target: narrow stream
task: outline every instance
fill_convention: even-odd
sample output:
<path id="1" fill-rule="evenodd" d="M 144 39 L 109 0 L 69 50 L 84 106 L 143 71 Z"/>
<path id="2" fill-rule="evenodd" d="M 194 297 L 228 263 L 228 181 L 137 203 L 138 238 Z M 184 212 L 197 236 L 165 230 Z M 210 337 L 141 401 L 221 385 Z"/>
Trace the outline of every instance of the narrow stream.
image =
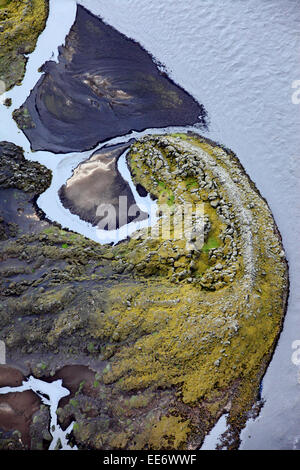
<path id="1" fill-rule="evenodd" d="M 297 370 L 291 359 L 293 341 L 299 338 L 300 325 L 299 318 L 300 299 L 299 294 L 300 246 L 295 244 L 295 236 L 300 226 L 300 207 L 297 203 L 300 185 L 299 151 L 300 147 L 299 122 L 299 109 L 291 102 L 292 82 L 300 77 L 300 64 L 298 59 L 300 14 L 297 0 L 289 0 L 285 2 L 253 0 L 237 3 L 230 0 L 224 2 L 206 1 L 199 8 L 199 0 L 193 0 L 179 12 L 175 10 L 173 0 L 162 2 L 158 0 L 130 0 L 122 4 L 117 0 L 99 3 L 93 0 L 79 1 L 129 37 L 133 37 L 149 50 L 171 70 L 170 75 L 206 107 L 212 120 L 209 133 L 200 132 L 234 150 L 247 172 L 267 199 L 282 234 L 290 265 L 291 292 L 285 325 L 276 351 L 264 381 L 263 398 L 267 401 L 258 419 L 250 422 L 242 435 L 242 448 L 299 448 L 300 397 Z M 57 48 L 64 40 L 75 19 L 76 4 L 74 0 L 50 0 L 50 13 L 46 28 L 39 38 L 36 49 L 29 57 L 26 74 L 22 84 L 6 94 L 13 100 L 13 107 L 7 108 L 0 103 L 0 140 L 8 140 L 24 148 L 26 158 L 40 162 L 53 171 L 52 186 L 38 199 L 38 204 L 50 219 L 90 238 L 99 241 L 96 229 L 69 212 L 60 203 L 57 190 L 71 175 L 76 166 L 91 155 L 92 151 L 65 155 L 56 155 L 49 152 L 31 153 L 29 143 L 12 118 L 11 113 L 23 103 L 41 75 L 37 70 L 46 60 L 57 58 Z M 109 143 L 117 143 L 152 132 L 161 133 L 182 130 L 181 128 L 150 129 L 142 133 L 132 133 L 122 138 L 112 139 Z M 132 183 L 124 157 L 117 166 L 124 179 Z"/>
<path id="2" fill-rule="evenodd" d="M 126 162 L 127 149 L 118 159 L 117 168 L 124 180 L 128 182 L 136 203 L 141 210 L 149 214 L 149 218 L 139 222 L 132 222 L 115 230 L 101 230 L 82 220 L 63 206 L 58 195 L 59 188 L 65 183 L 79 163 L 87 159 L 95 151 L 106 145 L 126 142 L 134 137 L 138 138 L 146 134 L 184 131 L 188 128 L 174 127 L 162 129 L 149 129 L 142 132 L 132 132 L 128 135 L 113 139 L 100 145 L 89 151 L 67 154 L 54 154 L 50 152 L 41 151 L 32 153 L 29 143 L 12 118 L 12 112 L 25 102 L 26 98 L 40 77 L 38 69 L 46 60 L 57 60 L 59 46 L 64 43 L 66 37 L 75 19 L 76 11 L 76 3 L 72 0 L 65 0 L 61 2 L 54 0 L 50 0 L 50 12 L 46 27 L 40 36 L 35 50 L 29 57 L 25 76 L 21 86 L 14 87 L 6 96 L 12 99 L 12 108 L 7 108 L 3 103 L 3 99 L 0 103 L 0 140 L 8 140 L 23 147 L 25 158 L 38 162 L 51 169 L 53 177 L 51 185 L 39 198 L 37 203 L 49 219 L 100 243 L 116 243 L 126 238 L 139 229 L 154 225 L 157 220 L 157 204 L 149 195 L 142 197 L 138 194 Z M 74 423 L 73 421 L 64 432 L 57 421 L 57 410 L 60 399 L 70 394 L 69 390 L 62 386 L 62 379 L 49 383 L 31 376 L 21 386 L 0 388 L 0 394 L 19 393 L 30 390 L 37 394 L 45 405 L 50 407 L 50 432 L 53 438 L 50 445 L 49 450 L 55 450 L 60 443 L 61 450 L 77 450 L 76 446 L 70 447 L 67 436 L 72 431 Z M 197 132 L 197 128 L 192 127 L 188 129 Z"/>
<path id="3" fill-rule="evenodd" d="M 45 405 L 49 406 L 50 410 L 50 428 L 49 430 L 53 438 L 50 445 L 49 450 L 55 450 L 58 446 L 63 450 L 77 450 L 77 446 L 71 447 L 68 442 L 67 435 L 70 434 L 73 428 L 74 422 L 72 422 L 64 432 L 57 422 L 57 415 L 56 413 L 60 399 L 69 395 L 70 391 L 62 386 L 62 380 L 58 380 L 51 383 L 46 382 L 31 376 L 27 380 L 23 381 L 22 385 L 18 387 L 4 387 L 0 388 L 0 394 L 19 393 L 30 390 L 37 394 Z"/>
<path id="4" fill-rule="evenodd" d="M 148 129 L 142 132 L 132 132 L 128 135 L 113 139 L 100 145 L 89 151 L 67 154 L 54 154 L 50 152 L 41 151 L 32 153 L 29 143 L 12 118 L 12 112 L 25 102 L 26 98 L 40 77 L 38 69 L 46 60 L 57 60 L 58 53 L 57 49 L 63 43 L 74 21 L 76 13 L 76 3 L 72 0 L 65 0 L 61 2 L 50 0 L 50 12 L 46 27 L 40 36 L 35 50 L 29 57 L 25 76 L 21 86 L 15 86 L 6 96 L 12 99 L 12 107 L 7 109 L 1 101 L 0 106 L 0 140 L 8 140 L 23 147 L 25 158 L 41 163 L 52 170 L 52 182 L 50 187 L 41 195 L 37 201 L 38 206 L 43 210 L 47 218 L 100 243 L 116 243 L 126 238 L 139 229 L 154 225 L 157 220 L 157 204 L 149 195 L 142 197 L 138 194 L 126 162 L 127 149 L 118 159 L 117 168 L 124 180 L 128 182 L 136 203 L 142 211 L 149 214 L 149 218 L 139 222 L 132 222 L 115 230 L 101 230 L 82 220 L 63 206 L 58 195 L 59 188 L 65 183 L 79 163 L 89 158 L 92 153 L 105 145 L 121 143 L 147 134 L 186 131 L 186 127 L 173 127 L 162 129 Z M 20 387 L 0 387 L 0 394 L 5 394 L 30 390 L 37 394 L 45 405 L 49 406 L 51 419 L 50 426 L 50 432 L 53 438 L 50 445 L 49 450 L 53 450 L 60 444 L 61 450 L 77 450 L 76 446 L 70 447 L 67 436 L 72 431 L 74 423 L 71 423 L 65 431 L 58 425 L 56 413 L 60 399 L 70 394 L 69 390 L 63 387 L 61 380 L 49 383 L 30 376 Z M 187 129 L 197 132 L 197 127 L 191 127 Z"/>
<path id="5" fill-rule="evenodd" d="M 268 202 L 282 236 L 289 263 L 290 289 L 289 303 L 283 330 L 274 354 L 263 381 L 262 398 L 265 402 L 258 419 L 249 421 L 241 436 L 241 449 L 300 449 L 300 394 L 299 367 L 292 362 L 293 342 L 300 339 L 300 245 L 295 242 L 300 231 L 300 206 L 299 201 L 300 179 L 300 119 L 299 106 L 292 102 L 293 82 L 300 79 L 300 12 L 298 0 L 235 0 L 191 0 L 174 9 L 174 0 L 136 0 L 118 1 L 78 0 L 82 4 L 128 37 L 135 39 L 165 65 L 170 77 L 204 105 L 210 118 L 210 130 L 207 136 L 234 151 L 248 174 Z"/>
<path id="6" fill-rule="evenodd" d="M 63 43 L 75 19 L 76 11 L 76 2 L 72 0 L 65 0 L 61 2 L 54 0 L 50 0 L 50 12 L 46 27 L 40 36 L 35 50 L 29 57 L 25 76 L 21 86 L 16 86 L 5 95 L 12 99 L 12 107 L 8 108 L 0 102 L 0 140 L 8 140 L 23 148 L 25 158 L 32 161 L 36 161 L 48 167 L 52 172 L 52 182 L 50 187 L 41 195 L 37 201 L 38 206 L 42 209 L 48 219 L 59 223 L 64 227 L 74 231 L 102 244 L 109 243 L 116 243 L 125 239 L 138 229 L 154 225 L 157 220 L 156 212 L 157 204 L 149 195 L 142 197 L 137 192 L 126 162 L 127 151 L 118 159 L 118 170 L 124 180 L 128 182 L 137 204 L 141 210 L 149 214 L 149 218 L 139 222 L 132 222 L 115 230 L 101 230 L 72 213 L 62 205 L 58 192 L 60 188 L 71 176 L 74 169 L 82 162 L 87 159 L 96 151 L 107 145 L 123 143 L 133 138 L 139 138 L 148 134 L 160 134 L 190 130 L 197 132 L 197 126 L 191 127 L 172 127 L 156 129 L 147 129 L 142 132 L 133 131 L 127 135 L 115 138 L 105 142 L 88 151 L 65 154 L 56 154 L 44 151 L 31 152 L 29 142 L 23 133 L 18 128 L 12 117 L 12 112 L 24 103 L 31 90 L 42 75 L 37 70 L 46 60 L 56 60 L 58 55 L 58 47 Z"/>

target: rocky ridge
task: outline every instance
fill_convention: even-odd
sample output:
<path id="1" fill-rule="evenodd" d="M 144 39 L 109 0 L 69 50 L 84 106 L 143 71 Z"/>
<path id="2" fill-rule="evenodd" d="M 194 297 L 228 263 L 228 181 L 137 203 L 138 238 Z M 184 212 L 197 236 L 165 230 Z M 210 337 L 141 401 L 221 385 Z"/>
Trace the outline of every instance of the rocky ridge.
<path id="1" fill-rule="evenodd" d="M 2 0 L 0 3 L 0 80 L 4 81 L 6 87 L 6 91 L 10 90 L 14 85 L 20 85 L 24 76 L 27 60 L 26 55 L 33 52 L 39 35 L 44 29 L 48 15 L 49 5 L 48 0 L 25 0 L 21 1 L 9 0 Z M 8 106 L 10 101 L 7 101 Z"/>
<path id="2" fill-rule="evenodd" d="M 26 205 L 32 205 L 32 193 L 28 192 L 30 185 L 18 190 L 1 186 L 8 199 L 9 210 L 3 211 L 5 222 L 16 219 L 18 227 L 14 235 L 1 242 L 1 284 L 0 337 L 6 344 L 9 364 L 19 368 L 23 373 L 51 379 L 65 365 L 90 365 L 93 376 L 81 384 L 78 377 L 77 390 L 58 410 L 59 419 L 66 427 L 74 415 L 77 421 L 72 436 L 79 448 L 114 449 L 196 449 L 221 414 L 228 412 L 229 432 L 223 444 L 230 448 L 237 448 L 238 435 L 259 395 L 259 385 L 277 341 L 286 307 L 288 288 L 287 265 L 279 234 L 268 206 L 246 174 L 233 153 L 202 137 L 190 134 L 175 134 L 162 136 L 148 136 L 133 143 L 128 158 L 134 181 L 157 198 L 162 212 L 166 206 L 170 208 L 171 220 L 176 221 L 176 207 L 181 204 L 199 205 L 205 209 L 193 218 L 188 238 L 176 237 L 177 229 L 174 223 L 171 239 L 165 239 L 158 230 L 151 233 L 139 231 L 130 239 L 116 246 L 103 246 L 43 221 L 38 221 L 30 231 L 22 215 L 17 215 L 20 195 L 26 196 Z M 40 178 L 45 178 L 45 169 L 39 165 Z M 39 444 L 35 428 L 35 446 Z"/>

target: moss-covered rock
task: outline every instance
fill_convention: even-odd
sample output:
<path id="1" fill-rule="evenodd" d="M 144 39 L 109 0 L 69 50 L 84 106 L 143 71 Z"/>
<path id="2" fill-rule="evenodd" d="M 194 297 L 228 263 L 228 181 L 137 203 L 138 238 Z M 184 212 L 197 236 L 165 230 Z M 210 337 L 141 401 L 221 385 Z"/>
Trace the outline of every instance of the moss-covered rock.
<path id="1" fill-rule="evenodd" d="M 78 392 L 58 413 L 63 423 L 75 417 L 73 437 L 80 448 L 121 449 L 149 448 L 156 449 L 197 448 L 220 415 L 226 411 L 233 434 L 228 438 L 227 447 L 232 448 L 238 445 L 238 435 L 258 394 L 259 386 L 279 336 L 286 305 L 288 289 L 287 265 L 279 233 L 267 204 L 246 174 L 233 153 L 203 138 L 189 134 L 144 137 L 132 145 L 128 159 L 135 183 L 140 185 L 157 198 L 159 210 L 162 214 L 156 227 L 135 233 L 133 237 L 115 246 L 102 246 L 77 234 L 49 225 L 43 231 L 31 232 L 1 242 L 2 259 L 16 267 L 15 272 L 5 271 L 0 288 L 0 295 L 3 301 L 0 312 L 1 326 L 0 338 L 6 341 L 8 357 L 23 365 L 27 361 L 38 376 L 54 374 L 58 367 L 68 364 L 89 364 L 96 371 L 91 386 Z M 191 217 L 190 231 L 184 236 L 180 235 L 176 220 L 178 206 L 187 204 L 202 209 Z M 171 230 L 167 238 L 158 230 L 166 207 L 170 208 Z M 21 274 L 16 268 L 27 266 Z"/>
<path id="2" fill-rule="evenodd" d="M 50 425 L 50 420 L 49 409 L 46 405 L 41 405 L 39 410 L 34 414 L 30 428 L 31 447 L 30 445 L 31 450 L 43 450 L 47 449 L 52 439 L 52 437 L 49 431 Z"/>
<path id="3" fill-rule="evenodd" d="M 15 84 L 20 84 L 25 73 L 25 69 L 27 60 L 26 55 L 30 53 L 34 50 L 38 36 L 44 29 L 48 15 L 48 0 L 2 0 L 0 3 L 0 80 L 4 81 L 7 90 L 11 89 Z"/>
<path id="4" fill-rule="evenodd" d="M 8 142 L 0 142 L 0 188 L 17 188 L 26 192 L 31 192 L 38 195 L 45 191 L 49 186 L 52 178 L 50 170 L 36 162 L 30 162 L 24 159 L 23 149 L 20 147 Z"/>

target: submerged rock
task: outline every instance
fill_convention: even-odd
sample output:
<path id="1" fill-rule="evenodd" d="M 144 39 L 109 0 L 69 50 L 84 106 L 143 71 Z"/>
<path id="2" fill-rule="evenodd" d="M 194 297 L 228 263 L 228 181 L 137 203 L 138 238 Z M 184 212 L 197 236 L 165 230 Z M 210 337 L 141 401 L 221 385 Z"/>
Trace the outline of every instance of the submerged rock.
<path id="1" fill-rule="evenodd" d="M 132 130 L 140 131 L 146 128 L 193 124 L 197 122 L 205 124 L 205 110 L 188 93 L 169 79 L 154 62 L 149 54 L 136 42 L 127 38 L 122 34 L 80 6 L 78 6 L 76 20 L 60 51 L 58 63 L 50 61 L 43 66 L 44 74 L 22 107 L 14 113 L 15 120 L 30 141 L 33 150 L 48 150 L 56 153 L 87 150 L 95 147 L 96 144 L 117 136 L 126 134 Z"/>
<path id="2" fill-rule="evenodd" d="M 115 246 L 100 245 L 79 235 L 48 224 L 44 230 L 19 234 L 0 243 L 2 260 L 16 269 L 3 271 L 0 287 L 0 339 L 5 341 L 8 358 L 26 374 L 30 369 L 38 377 L 54 377 L 58 370 L 67 365 L 89 365 L 94 373 L 81 371 L 82 381 L 75 380 L 71 368 L 59 373 L 70 384 L 71 392 L 58 409 L 59 421 L 65 425 L 75 418 L 72 437 L 80 449 L 198 449 L 207 433 L 222 414 L 227 412 L 230 431 L 227 448 L 238 447 L 238 435 L 259 395 L 259 386 L 275 347 L 282 325 L 288 294 L 288 271 L 280 236 L 269 208 L 233 153 L 202 137 L 190 134 L 149 136 L 137 141 L 131 146 L 128 161 L 135 182 L 156 197 L 161 215 L 157 226 L 136 232 L 132 238 Z M 189 221 L 188 230 L 183 234 L 178 222 L 181 206 L 189 208 L 183 222 Z M 167 234 L 165 221 L 168 214 L 171 228 Z M 210 205 L 210 199 L 219 201 L 217 208 Z M 7 198 L 14 196 L 6 188 Z M 35 443 L 40 441 L 35 430 Z"/>

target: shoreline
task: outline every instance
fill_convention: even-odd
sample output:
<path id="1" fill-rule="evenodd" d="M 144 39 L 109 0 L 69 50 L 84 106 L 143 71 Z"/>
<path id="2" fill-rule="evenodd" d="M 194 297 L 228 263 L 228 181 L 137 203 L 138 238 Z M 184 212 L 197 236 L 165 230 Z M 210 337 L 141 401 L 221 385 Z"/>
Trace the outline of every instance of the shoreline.
<path id="1" fill-rule="evenodd" d="M 265 367 L 265 371 L 263 375 L 263 377 L 264 377 L 268 368 L 268 367 L 272 360 L 273 359 L 276 348 L 274 346 L 272 354 L 268 360 L 267 359 L 267 364 Z M 288 305 L 288 293 L 287 296 L 285 304 L 285 313 L 286 313 Z M 277 338 L 275 342 L 277 346 L 278 343 L 280 334 L 281 333 L 279 333 Z M 277 231 L 278 229 L 275 220 L 275 230 Z M 283 330 L 283 321 L 282 323 L 280 332 Z M 259 191 L 258 191 L 261 197 L 262 197 Z M 157 130 L 154 131 L 157 133 Z M 106 144 L 108 143 L 106 142 L 105 142 Z M 247 172 L 246 171 L 246 170 L 243 171 Z M 244 167 L 242 168 L 244 169 Z M 53 164 L 54 166 L 54 163 Z M 52 167 L 52 164 L 51 165 Z M 281 238 L 281 235 L 280 236 Z M 284 304 L 284 301 L 283 302 Z"/>

